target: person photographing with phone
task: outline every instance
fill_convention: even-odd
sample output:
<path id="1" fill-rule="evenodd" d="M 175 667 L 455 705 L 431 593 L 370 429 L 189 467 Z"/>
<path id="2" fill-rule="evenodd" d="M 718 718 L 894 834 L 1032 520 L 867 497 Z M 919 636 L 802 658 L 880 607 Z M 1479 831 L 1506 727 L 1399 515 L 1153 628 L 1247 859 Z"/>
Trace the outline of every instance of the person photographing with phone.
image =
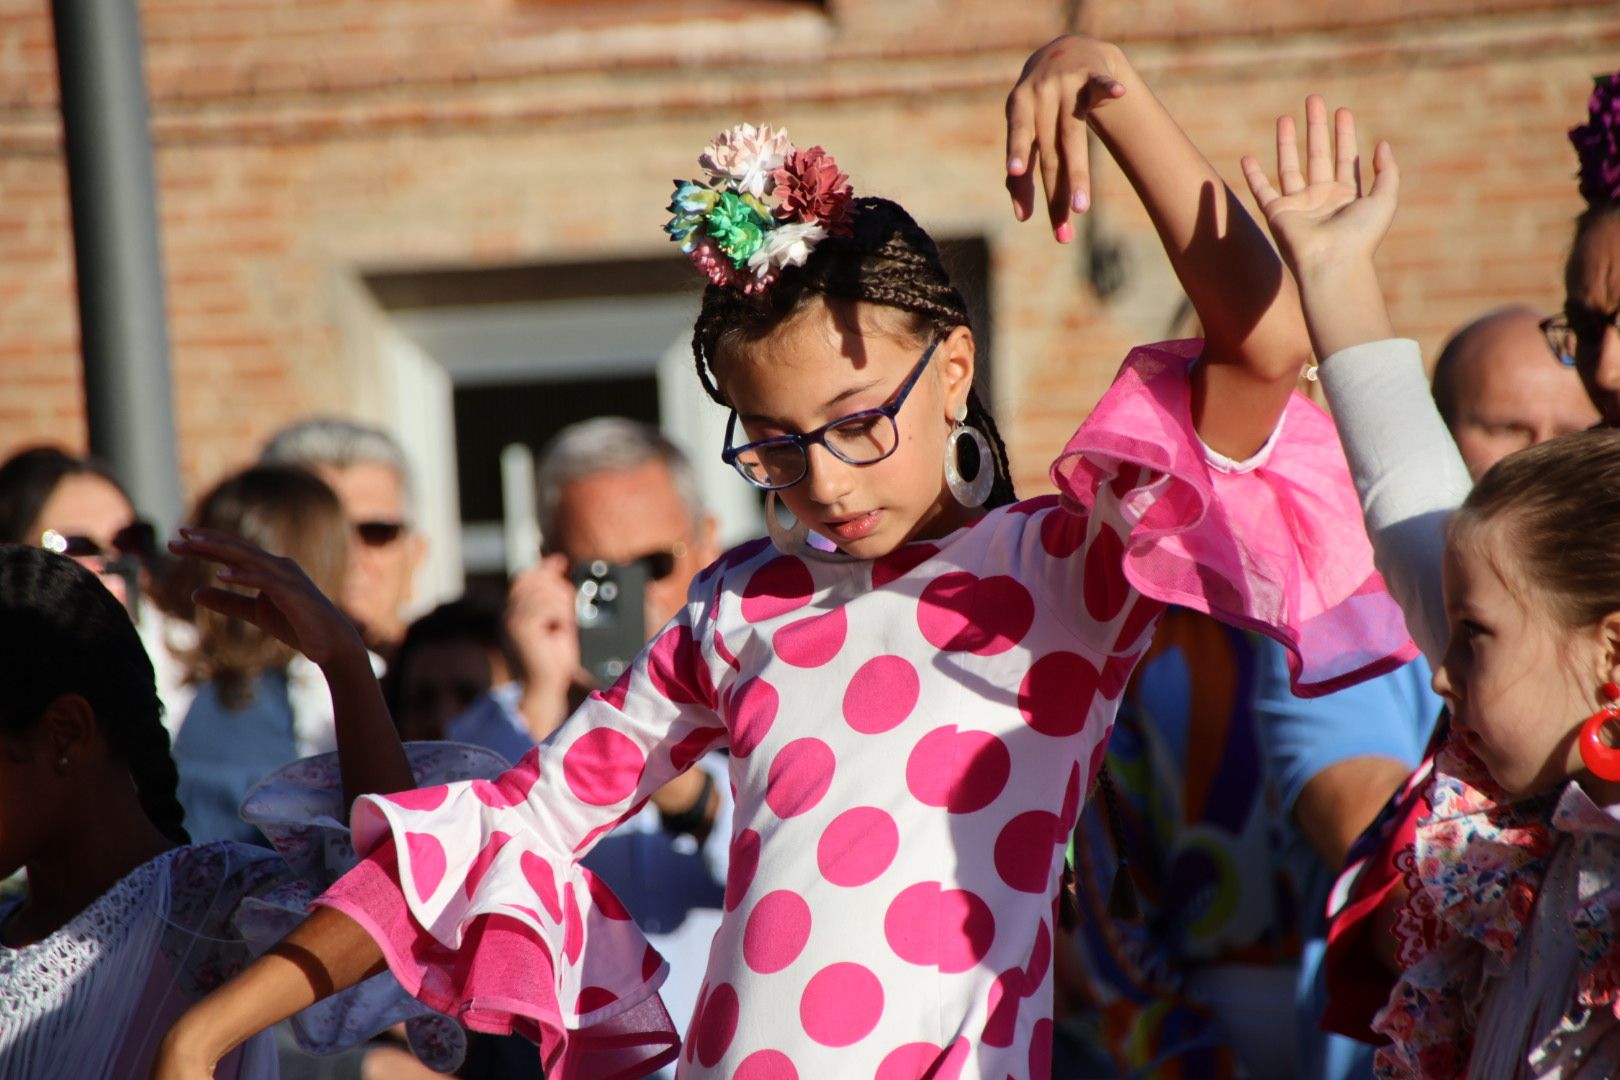
<path id="1" fill-rule="evenodd" d="M 619 417 L 599 417 L 566 427 L 546 446 L 536 467 L 537 502 L 544 554 L 539 563 L 512 581 L 505 622 L 526 677 L 490 691 L 447 725 L 445 738 L 493 749 L 515 762 L 554 731 L 593 688 L 606 685 L 683 606 L 694 574 L 718 557 L 715 521 L 703 507 L 691 465 L 669 440 L 646 424 Z M 643 811 L 606 837 L 585 864 L 611 886 L 673 969 L 663 989 L 672 1017 L 684 1023 L 696 1001 L 710 938 L 719 922 L 727 849 L 730 797 L 722 758 L 686 772 L 654 793 Z"/>

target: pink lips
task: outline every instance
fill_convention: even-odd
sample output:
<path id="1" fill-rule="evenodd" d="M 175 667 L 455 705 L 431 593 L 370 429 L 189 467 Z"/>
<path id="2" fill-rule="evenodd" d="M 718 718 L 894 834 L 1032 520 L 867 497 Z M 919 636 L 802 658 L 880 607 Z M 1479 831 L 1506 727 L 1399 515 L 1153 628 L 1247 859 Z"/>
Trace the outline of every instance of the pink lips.
<path id="1" fill-rule="evenodd" d="M 877 527 L 880 521 L 880 511 L 874 511 L 838 521 L 827 521 L 826 526 L 839 541 L 849 542 L 858 540 L 872 533 Z"/>

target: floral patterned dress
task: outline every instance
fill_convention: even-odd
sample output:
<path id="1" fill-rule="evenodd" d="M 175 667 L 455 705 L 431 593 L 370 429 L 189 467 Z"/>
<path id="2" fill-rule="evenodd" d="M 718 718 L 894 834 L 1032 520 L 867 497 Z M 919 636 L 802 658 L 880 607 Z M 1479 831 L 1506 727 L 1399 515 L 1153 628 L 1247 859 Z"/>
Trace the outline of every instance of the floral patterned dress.
<path id="1" fill-rule="evenodd" d="M 1396 857 L 1411 893 L 1395 920 L 1402 974 L 1373 1027 L 1393 1042 L 1377 1054 L 1379 1076 L 1492 1080 L 1523 1077 L 1594 1078 L 1620 1076 L 1620 951 L 1616 948 L 1620 898 L 1620 807 L 1598 807 L 1574 780 L 1558 791 L 1523 799 L 1506 798 L 1477 757 L 1454 736 L 1439 750 L 1426 795 L 1432 814 L 1418 822 L 1414 844 Z"/>
<path id="2" fill-rule="evenodd" d="M 941 540 L 913 543 L 870 563 L 815 549 L 783 554 L 758 541 L 731 552 L 694 582 L 688 605 L 613 688 L 597 694 L 548 741 L 501 778 L 359 801 L 352 824 L 362 863 L 322 898 L 369 929 L 406 989 L 477 1030 L 521 1030 L 541 1043 L 548 1077 L 639 1076 L 679 1056 L 679 1077 L 789 1078 L 1049 1077 L 1054 903 L 1064 847 L 1106 744 L 1118 698 L 1166 602 L 1182 603 L 1273 634 L 1296 650 L 1296 683 L 1320 691 L 1396 665 L 1412 655 L 1398 611 L 1382 589 L 1355 521 L 1356 503 L 1330 422 L 1303 398 L 1290 404 L 1278 438 L 1249 463 L 1226 463 L 1204 449 L 1191 428 L 1187 373 L 1196 342 L 1137 350 L 1114 387 L 1053 468 L 1063 494 L 1000 508 Z M 729 747 L 735 808 L 724 916 L 684 1047 L 656 995 L 665 968 L 614 897 L 577 860 L 670 778 L 715 746 Z"/>

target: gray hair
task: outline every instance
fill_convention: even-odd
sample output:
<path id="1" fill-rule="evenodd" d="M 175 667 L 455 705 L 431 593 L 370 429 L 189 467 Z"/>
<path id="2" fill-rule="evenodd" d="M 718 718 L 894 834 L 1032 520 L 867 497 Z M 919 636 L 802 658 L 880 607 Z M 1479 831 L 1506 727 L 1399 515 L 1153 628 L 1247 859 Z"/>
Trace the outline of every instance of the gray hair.
<path id="1" fill-rule="evenodd" d="M 390 468 L 398 478 L 408 507 L 413 503 L 413 487 L 409 466 L 402 447 L 395 438 L 380 428 L 338 418 L 325 417 L 301 421 L 280 430 L 269 439 L 261 454 L 261 463 L 293 464 L 309 468 L 327 467 L 341 469 L 357 464 L 378 464 Z"/>
<path id="2" fill-rule="evenodd" d="M 537 511 L 542 538 L 548 541 L 555 533 L 563 489 L 570 483 L 599 473 L 631 470 L 655 461 L 666 465 L 695 529 L 707 515 L 695 471 L 684 453 L 652 425 L 622 417 L 603 416 L 571 424 L 559 431 L 545 447 L 536 466 Z"/>

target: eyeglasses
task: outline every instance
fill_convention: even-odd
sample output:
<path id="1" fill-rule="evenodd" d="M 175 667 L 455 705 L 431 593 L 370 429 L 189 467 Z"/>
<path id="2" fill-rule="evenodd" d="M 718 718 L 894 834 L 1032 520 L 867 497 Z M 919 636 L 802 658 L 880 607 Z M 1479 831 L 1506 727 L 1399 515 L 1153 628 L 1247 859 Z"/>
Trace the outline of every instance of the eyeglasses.
<path id="1" fill-rule="evenodd" d="M 353 529 L 360 542 L 368 547 L 385 547 L 396 541 L 406 529 L 406 524 L 400 521 L 368 520 L 353 523 Z"/>
<path id="2" fill-rule="evenodd" d="M 744 479 L 759 489 L 770 491 L 786 489 L 800 482 L 808 472 L 808 448 L 819 443 L 841 461 L 854 465 L 874 464 L 892 455 L 900 443 L 896 416 L 931 360 L 941 340 L 936 338 L 918 361 L 889 404 L 840 417 L 809 433 L 782 435 L 732 448 L 738 414 L 733 410 L 729 417 L 722 460 L 735 468 Z"/>
<path id="3" fill-rule="evenodd" d="M 1575 367 L 1578 350 L 1584 348 L 1589 355 L 1595 352 L 1606 330 L 1610 327 L 1620 328 L 1620 310 L 1602 312 L 1577 307 L 1546 319 L 1538 324 L 1554 356 L 1562 365 Z"/>
<path id="4" fill-rule="evenodd" d="M 74 534 L 65 534 L 53 529 L 47 529 L 40 536 L 39 547 L 70 558 L 88 558 L 97 557 L 110 561 L 125 557 L 144 562 L 152 558 L 156 549 L 156 534 L 154 526 L 150 522 L 138 520 L 114 533 L 110 547 L 104 547 L 92 537 Z"/>

